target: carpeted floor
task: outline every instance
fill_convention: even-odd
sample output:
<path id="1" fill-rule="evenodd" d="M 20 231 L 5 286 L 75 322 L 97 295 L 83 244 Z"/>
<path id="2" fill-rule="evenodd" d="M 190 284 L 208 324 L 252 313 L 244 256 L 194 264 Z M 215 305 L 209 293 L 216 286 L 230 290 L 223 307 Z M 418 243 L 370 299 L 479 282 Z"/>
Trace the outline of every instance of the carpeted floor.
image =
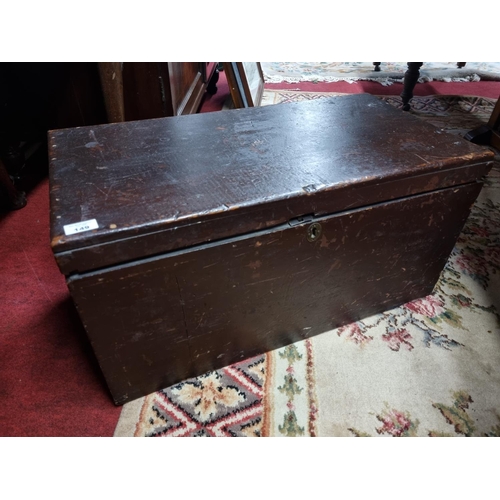
<path id="1" fill-rule="evenodd" d="M 122 410 L 113 405 L 69 296 L 65 283 L 55 264 L 49 245 L 49 231 L 48 180 L 44 178 L 28 191 L 28 205 L 20 211 L 0 215 L 0 239 L 2 256 L 0 260 L 0 332 L 2 343 L 0 359 L 0 436 L 112 436 Z M 248 401 L 253 398 L 256 405 L 264 408 L 263 388 L 273 380 L 274 387 L 284 387 L 279 378 L 295 370 L 298 387 L 312 387 L 310 381 L 318 374 L 318 360 L 308 345 L 300 345 L 297 350 L 274 354 L 274 361 L 265 355 L 265 361 L 255 360 L 224 374 L 224 381 L 237 380 L 246 387 Z M 397 96 L 402 89 L 399 83 L 386 88 L 376 82 L 361 81 L 351 84 L 344 82 L 331 83 L 267 84 L 268 90 L 291 90 L 350 93 L 359 92 Z M 303 426 L 305 433 L 320 434 L 325 431 L 316 423 L 316 397 L 323 393 L 317 390 L 300 391 L 291 404 L 285 391 L 274 391 L 277 402 L 270 407 L 283 408 L 293 405 L 299 431 Z M 465 83 L 430 82 L 416 85 L 415 95 L 448 94 L 477 95 L 492 99 L 500 95 L 500 83 L 492 81 Z M 229 422 L 238 433 L 252 435 L 257 432 L 281 435 L 279 428 L 282 423 L 280 414 L 257 422 L 253 410 L 242 416 L 247 420 Z M 122 419 L 116 434 L 152 434 L 154 426 L 140 418 L 132 407 L 129 423 Z M 385 407 L 374 405 L 372 419 L 366 415 L 347 424 L 358 433 L 376 433 L 374 423 L 381 425 L 374 415 L 382 415 Z M 474 403 L 458 400 L 458 406 L 453 406 L 453 394 L 444 394 L 430 404 L 445 405 L 474 416 L 477 394 L 468 392 Z M 401 357 L 407 350 L 410 356 L 417 348 L 416 342 L 407 341 L 415 347 L 411 351 L 403 341 L 398 351 L 393 351 L 369 323 L 364 334 L 375 339 L 367 343 L 368 347 L 379 345 Z M 220 110 L 228 94 L 227 84 L 222 74 L 218 93 L 205 101 L 202 111 Z M 388 398 L 389 411 L 411 412 L 409 419 L 423 419 L 412 408 L 393 404 Z M 490 432 L 494 422 L 493 418 L 482 422 L 472 433 Z M 441 421 L 441 427 L 420 425 L 418 432 L 423 434 L 427 429 L 447 432 L 451 429 Z M 203 385 L 208 391 L 219 390 L 213 375 Z M 240 400 L 227 391 L 219 397 L 228 404 Z M 183 391 L 175 396 L 188 401 L 197 391 Z M 344 341 L 345 348 L 365 350 L 353 341 Z M 189 432 L 211 432 L 205 421 L 198 430 Z M 157 412 L 150 417 L 159 424 L 163 422 Z M 146 406 L 142 416 L 154 410 Z M 339 339 L 353 336 L 346 331 Z M 483 399 L 479 401 L 482 409 L 487 407 Z M 353 435 L 344 425 L 342 432 Z M 463 343 L 460 336 L 450 339 Z M 341 430 L 329 430 L 340 435 Z M 472 351 L 475 344 L 467 344 Z M 465 386 L 456 386 L 459 392 Z M 492 270 L 490 276 L 497 277 Z"/>
<path id="2" fill-rule="evenodd" d="M 262 67 L 266 83 L 276 83 L 287 82 L 291 83 L 304 82 L 336 82 L 340 81 L 353 82 L 361 80 L 367 80 L 379 82 L 383 85 L 390 85 L 395 82 L 402 82 L 407 66 L 406 62 L 382 62 L 377 72 L 372 62 L 262 62 Z M 483 63 L 472 62 L 466 63 L 464 67 L 458 68 L 456 62 L 425 62 L 420 71 L 419 82 L 427 82 L 437 80 L 441 81 L 470 82 L 484 80 L 500 80 L 500 63 Z"/>
<path id="3" fill-rule="evenodd" d="M 44 178 L 28 195 L 28 204 L 22 210 L 0 215 L 1 256 L 0 261 L 0 339 L 0 436 L 110 436 L 113 432 L 121 409 L 114 406 L 107 393 L 102 377 L 68 293 L 64 278 L 58 270 L 50 248 L 48 180 Z"/>

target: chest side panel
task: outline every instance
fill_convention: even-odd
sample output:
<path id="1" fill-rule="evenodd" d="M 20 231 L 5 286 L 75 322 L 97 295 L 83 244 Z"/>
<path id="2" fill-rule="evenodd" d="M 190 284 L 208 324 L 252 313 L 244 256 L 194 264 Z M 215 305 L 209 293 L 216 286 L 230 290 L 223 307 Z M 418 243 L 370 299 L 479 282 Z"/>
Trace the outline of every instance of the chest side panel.
<path id="1" fill-rule="evenodd" d="M 451 251 L 481 186 L 477 183 L 408 198 L 336 215 L 317 218 L 310 222 L 293 226 L 285 225 L 249 236 L 236 238 L 130 264 L 71 278 L 68 283 L 115 400 L 121 402 L 149 393 L 188 378 L 392 308 L 430 293 Z M 315 241 L 310 241 L 311 223 L 318 224 Z"/>

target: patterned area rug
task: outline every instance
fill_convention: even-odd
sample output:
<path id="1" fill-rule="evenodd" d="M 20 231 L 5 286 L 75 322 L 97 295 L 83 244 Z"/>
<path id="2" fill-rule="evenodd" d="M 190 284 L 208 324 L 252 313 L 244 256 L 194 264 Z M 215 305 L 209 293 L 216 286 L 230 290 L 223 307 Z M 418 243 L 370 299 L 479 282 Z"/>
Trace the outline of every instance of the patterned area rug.
<path id="1" fill-rule="evenodd" d="M 375 72 L 373 63 L 369 62 L 261 62 L 266 83 L 276 83 L 285 82 L 294 83 L 306 81 L 311 82 L 332 82 L 341 81 L 354 82 L 358 80 L 368 80 L 377 81 L 384 85 L 389 85 L 395 82 L 402 82 L 407 66 L 406 62 L 382 62 L 379 72 Z M 462 68 L 458 68 L 456 62 L 425 62 L 420 71 L 420 82 L 426 82 L 436 80 L 449 82 L 453 81 L 458 82 L 488 80 L 500 80 L 500 62 L 469 62 Z"/>
<path id="2" fill-rule="evenodd" d="M 432 295 L 344 327 L 176 385 L 124 405 L 114 436 L 468 436 L 500 436 L 500 164 L 497 160 Z M 494 100 L 478 97 L 433 96 L 413 98 L 413 114 L 458 136 L 487 120 L 494 106 Z M 264 104 L 277 104 L 293 100 L 322 98 L 333 94 L 266 90 Z M 383 96 L 384 100 L 397 107 L 401 106 L 401 98 Z"/>

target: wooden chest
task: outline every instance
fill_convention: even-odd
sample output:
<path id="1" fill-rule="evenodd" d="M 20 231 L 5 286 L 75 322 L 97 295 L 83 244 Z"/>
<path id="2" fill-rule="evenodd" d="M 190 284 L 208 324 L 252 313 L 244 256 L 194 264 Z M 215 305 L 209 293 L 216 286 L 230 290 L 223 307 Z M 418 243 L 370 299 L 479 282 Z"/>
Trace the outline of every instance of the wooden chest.
<path id="1" fill-rule="evenodd" d="M 273 106 L 52 131 L 50 135 L 51 230 L 52 246 L 115 402 L 119 404 L 204 373 L 391 308 L 431 293 L 482 185 L 481 178 L 489 171 L 493 154 L 434 127 L 371 96 L 357 95 Z"/>

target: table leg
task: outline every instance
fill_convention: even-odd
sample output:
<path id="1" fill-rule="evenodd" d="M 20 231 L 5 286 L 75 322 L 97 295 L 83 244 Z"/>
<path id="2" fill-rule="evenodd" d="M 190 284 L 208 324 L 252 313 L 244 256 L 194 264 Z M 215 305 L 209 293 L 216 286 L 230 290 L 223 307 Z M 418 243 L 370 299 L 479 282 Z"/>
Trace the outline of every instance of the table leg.
<path id="1" fill-rule="evenodd" d="M 423 64 L 423 62 L 407 62 L 408 69 L 405 73 L 404 78 L 404 88 L 401 94 L 402 99 L 403 103 L 403 110 L 408 111 L 410 110 L 410 106 L 409 102 L 413 96 L 413 91 L 416 84 L 420 75 L 419 70 Z"/>

